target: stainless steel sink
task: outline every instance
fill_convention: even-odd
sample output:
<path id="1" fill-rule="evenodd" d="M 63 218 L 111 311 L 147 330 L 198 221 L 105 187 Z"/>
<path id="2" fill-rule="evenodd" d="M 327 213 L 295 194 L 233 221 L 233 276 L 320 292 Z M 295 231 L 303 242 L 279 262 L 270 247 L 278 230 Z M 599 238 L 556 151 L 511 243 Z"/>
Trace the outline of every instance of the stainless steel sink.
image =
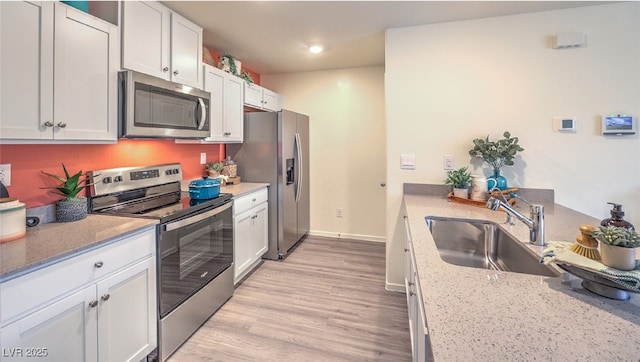
<path id="1" fill-rule="evenodd" d="M 539 263 L 539 257 L 525 245 L 504 230 L 496 223 L 487 221 L 429 216 L 425 218 L 441 257 L 445 262 L 456 265 L 478 268 L 538 275 L 552 277 L 560 276 L 560 272 L 550 266 Z"/>

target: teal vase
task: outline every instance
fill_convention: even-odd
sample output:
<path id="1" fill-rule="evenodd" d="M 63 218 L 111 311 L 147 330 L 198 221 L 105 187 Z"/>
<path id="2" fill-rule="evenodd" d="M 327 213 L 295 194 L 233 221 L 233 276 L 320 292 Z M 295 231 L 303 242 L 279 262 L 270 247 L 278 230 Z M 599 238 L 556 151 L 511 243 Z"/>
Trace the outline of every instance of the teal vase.
<path id="1" fill-rule="evenodd" d="M 508 187 L 506 178 L 500 174 L 500 170 L 496 169 L 495 171 L 494 169 L 494 174 L 491 176 L 496 180 L 497 184 L 497 187 L 501 190 L 506 190 Z"/>
<path id="2" fill-rule="evenodd" d="M 501 190 L 506 190 L 508 187 L 507 183 L 507 179 L 503 176 L 501 176 L 500 171 L 499 169 L 495 169 L 493 175 L 487 180 L 488 182 L 488 189 L 489 191 L 495 187 L 499 188 Z"/>

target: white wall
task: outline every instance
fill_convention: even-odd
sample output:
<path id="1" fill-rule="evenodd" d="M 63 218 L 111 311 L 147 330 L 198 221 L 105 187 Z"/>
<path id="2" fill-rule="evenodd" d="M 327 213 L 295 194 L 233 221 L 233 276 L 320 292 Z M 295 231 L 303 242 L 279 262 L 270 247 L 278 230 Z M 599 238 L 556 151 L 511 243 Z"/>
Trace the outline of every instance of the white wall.
<path id="1" fill-rule="evenodd" d="M 598 218 L 609 217 L 607 201 L 623 204 L 628 220 L 640 228 L 640 136 L 606 137 L 600 135 L 600 118 L 603 114 L 628 113 L 640 116 L 640 3 L 618 3 L 565 10 L 446 23 L 388 30 L 386 36 L 387 176 L 387 285 L 391 288 L 402 284 L 402 236 L 399 216 L 403 182 L 441 183 L 445 176 L 442 166 L 442 155 L 453 154 L 456 158 L 456 167 L 471 165 L 475 173 L 489 174 L 489 168 L 472 162 L 468 152 L 474 138 L 489 136 L 496 139 L 506 130 L 519 137 L 524 150 L 514 166 L 502 168 L 511 186 L 555 189 L 556 202 Z M 585 48 L 555 50 L 550 47 L 552 35 L 568 32 L 585 32 L 588 44 Z M 578 121 L 578 132 L 574 134 L 553 133 L 551 125 L 553 116 L 575 116 Z M 417 166 L 415 171 L 400 171 L 398 161 L 401 153 L 416 154 Z"/>
<path id="2" fill-rule="evenodd" d="M 282 94 L 283 108 L 310 115 L 311 234 L 378 241 L 385 241 L 385 193 L 380 183 L 385 177 L 384 88 L 384 67 L 367 67 L 340 70 L 260 76 L 262 85 Z M 336 208 L 343 208 L 343 218 L 336 218 Z"/>

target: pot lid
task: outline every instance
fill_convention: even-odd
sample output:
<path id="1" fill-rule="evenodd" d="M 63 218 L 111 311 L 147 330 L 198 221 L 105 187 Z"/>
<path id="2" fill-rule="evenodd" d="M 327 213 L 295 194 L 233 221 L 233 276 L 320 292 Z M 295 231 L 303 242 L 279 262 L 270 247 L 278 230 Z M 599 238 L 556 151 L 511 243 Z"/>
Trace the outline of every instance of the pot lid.
<path id="1" fill-rule="evenodd" d="M 212 179 L 206 176 L 201 180 L 196 180 L 192 181 L 189 185 L 189 187 L 210 187 L 219 186 L 220 184 L 220 180 L 218 179 Z"/>

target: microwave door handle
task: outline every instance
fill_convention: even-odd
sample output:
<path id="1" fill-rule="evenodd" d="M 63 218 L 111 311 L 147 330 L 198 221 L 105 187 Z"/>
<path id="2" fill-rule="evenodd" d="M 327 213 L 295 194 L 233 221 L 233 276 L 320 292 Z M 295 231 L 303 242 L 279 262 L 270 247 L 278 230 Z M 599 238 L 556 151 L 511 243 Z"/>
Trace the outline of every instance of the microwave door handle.
<path id="1" fill-rule="evenodd" d="M 199 107 L 201 110 L 200 116 L 200 120 L 198 124 L 198 130 L 202 130 L 205 124 L 205 122 L 207 114 L 206 108 L 203 100 L 201 99 L 203 98 L 198 98 L 198 103 L 200 107 Z"/>

